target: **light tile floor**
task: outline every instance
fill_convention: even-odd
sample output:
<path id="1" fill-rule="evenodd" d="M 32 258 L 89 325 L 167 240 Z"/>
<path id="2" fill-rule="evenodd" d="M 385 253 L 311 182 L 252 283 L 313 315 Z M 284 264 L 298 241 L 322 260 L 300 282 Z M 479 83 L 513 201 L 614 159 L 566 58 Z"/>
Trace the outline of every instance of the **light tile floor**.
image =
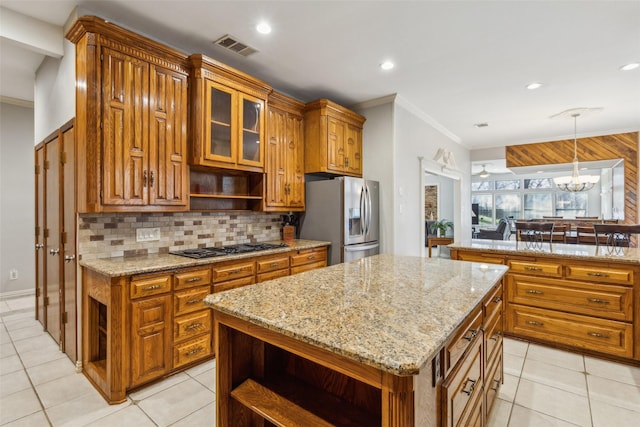
<path id="1" fill-rule="evenodd" d="M 33 317 L 33 297 L 0 300 L 0 426 L 184 426 L 194 427 L 215 425 L 215 361 L 205 363 L 129 395 L 127 401 L 119 405 L 108 405 L 81 374 L 77 374 L 73 364 Z M 491 413 L 488 427 L 559 426 L 630 427 L 640 425 L 640 368 L 605 361 L 506 338 L 504 344 L 505 380 Z"/>

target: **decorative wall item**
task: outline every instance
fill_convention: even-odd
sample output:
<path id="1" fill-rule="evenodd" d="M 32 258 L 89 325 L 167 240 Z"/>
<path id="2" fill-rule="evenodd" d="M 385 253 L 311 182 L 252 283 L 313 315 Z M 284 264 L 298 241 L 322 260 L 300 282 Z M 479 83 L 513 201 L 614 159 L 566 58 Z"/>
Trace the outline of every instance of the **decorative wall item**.
<path id="1" fill-rule="evenodd" d="M 438 220 L 438 185 L 425 185 L 425 220 Z"/>

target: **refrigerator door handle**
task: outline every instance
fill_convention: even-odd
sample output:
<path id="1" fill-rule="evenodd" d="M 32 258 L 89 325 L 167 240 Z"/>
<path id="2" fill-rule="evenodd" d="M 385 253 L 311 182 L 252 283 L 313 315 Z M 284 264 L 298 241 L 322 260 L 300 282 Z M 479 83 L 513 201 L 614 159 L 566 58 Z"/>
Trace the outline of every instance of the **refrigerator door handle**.
<path id="1" fill-rule="evenodd" d="M 372 214 L 372 209 L 371 194 L 368 185 L 366 186 L 367 198 L 367 227 L 366 234 L 368 238 L 371 226 Z"/>
<path id="2" fill-rule="evenodd" d="M 364 185 L 361 189 L 360 194 L 360 231 L 363 236 L 366 234 L 366 196 L 365 187 Z"/>
<path id="3" fill-rule="evenodd" d="M 363 245 L 359 244 L 359 245 L 344 246 L 344 250 L 347 252 L 358 252 L 373 249 L 379 247 L 379 243 L 372 243 L 374 244 Z"/>

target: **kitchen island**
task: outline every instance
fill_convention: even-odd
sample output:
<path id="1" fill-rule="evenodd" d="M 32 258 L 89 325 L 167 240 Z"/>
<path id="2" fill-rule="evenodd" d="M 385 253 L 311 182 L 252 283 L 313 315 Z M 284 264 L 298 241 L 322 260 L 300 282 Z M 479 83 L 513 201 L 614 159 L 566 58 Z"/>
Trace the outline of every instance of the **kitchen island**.
<path id="1" fill-rule="evenodd" d="M 449 245 L 452 259 L 507 265 L 510 269 L 504 280 L 505 308 L 505 335 L 564 349 L 622 362 L 640 365 L 640 249 L 632 247 L 628 248 L 554 243 L 530 244 L 526 242 L 477 240 L 468 240 Z"/>
<path id="2" fill-rule="evenodd" d="M 205 304 L 213 307 L 217 362 L 217 421 L 219 426 L 265 425 L 265 420 L 276 425 L 347 425 L 426 426 L 469 424 L 484 419 L 502 379 L 502 280 L 507 268 L 503 266 L 424 258 L 378 255 L 205 297 Z"/>

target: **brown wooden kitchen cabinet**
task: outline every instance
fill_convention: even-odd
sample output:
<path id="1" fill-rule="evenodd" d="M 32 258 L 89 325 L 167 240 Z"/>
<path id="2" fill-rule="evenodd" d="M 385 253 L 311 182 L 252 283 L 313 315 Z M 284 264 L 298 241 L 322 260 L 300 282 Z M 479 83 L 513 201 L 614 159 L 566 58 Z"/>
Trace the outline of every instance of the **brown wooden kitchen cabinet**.
<path id="1" fill-rule="evenodd" d="M 314 269 L 325 267 L 327 264 L 327 254 L 328 252 L 327 247 L 319 247 L 315 248 L 292 251 L 290 264 L 291 266 L 291 275 Z"/>
<path id="2" fill-rule="evenodd" d="M 264 207 L 264 211 L 303 211 L 305 207 L 304 152 L 304 136 L 303 113 L 304 104 L 274 91 L 269 97 L 269 102 L 267 114 L 267 128 Z"/>
<path id="3" fill-rule="evenodd" d="M 264 172 L 265 134 L 265 108 L 268 95 L 272 89 L 266 83 L 200 54 L 196 54 L 189 57 L 192 68 L 191 89 L 192 151 L 190 160 L 192 165 L 244 171 Z"/>
<path id="4" fill-rule="evenodd" d="M 305 173 L 324 173 L 362 177 L 362 133 L 363 125 L 366 119 L 362 116 L 339 105 L 327 99 L 321 99 L 305 105 Z"/>
<path id="5" fill-rule="evenodd" d="M 78 212 L 161 211 L 183 211 L 188 209 L 187 122 L 187 83 L 189 68 L 186 55 L 95 17 L 81 17 L 75 23 L 65 36 L 76 45 L 76 124 L 78 139 L 78 189 Z"/>

